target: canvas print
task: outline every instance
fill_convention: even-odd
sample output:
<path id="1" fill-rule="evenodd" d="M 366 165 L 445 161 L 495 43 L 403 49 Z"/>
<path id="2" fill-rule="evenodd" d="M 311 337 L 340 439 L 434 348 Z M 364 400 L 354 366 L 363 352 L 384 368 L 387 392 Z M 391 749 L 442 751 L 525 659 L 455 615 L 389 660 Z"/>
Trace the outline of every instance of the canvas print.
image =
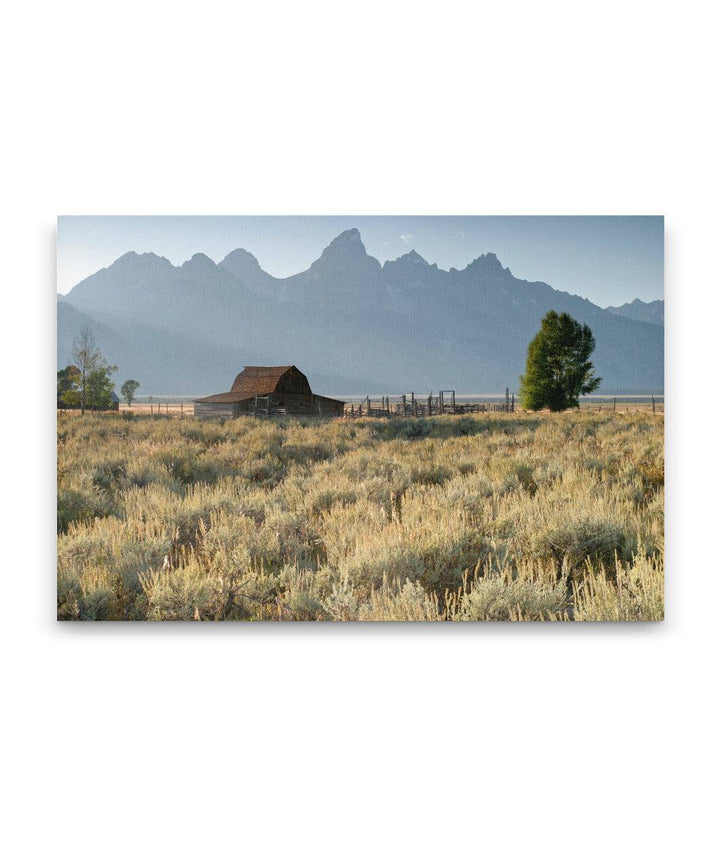
<path id="1" fill-rule="evenodd" d="M 324 621 L 328 622 L 657 621 L 664 617 L 664 318 L 662 217 L 495 217 L 491 216 L 163 217 L 66 216 L 58 218 L 57 347 L 57 618 L 72 621 Z"/>

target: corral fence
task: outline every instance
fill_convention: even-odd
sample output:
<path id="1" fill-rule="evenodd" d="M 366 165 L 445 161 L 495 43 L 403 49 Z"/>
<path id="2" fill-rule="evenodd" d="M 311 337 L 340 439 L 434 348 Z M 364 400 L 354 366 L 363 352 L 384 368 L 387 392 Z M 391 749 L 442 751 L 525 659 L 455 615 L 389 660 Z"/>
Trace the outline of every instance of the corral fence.
<path id="1" fill-rule="evenodd" d="M 664 394 L 649 395 L 589 396 L 580 399 L 580 410 L 586 411 L 605 412 L 609 411 L 626 413 L 635 412 L 642 412 L 656 414 L 664 414 L 665 409 Z"/>
<path id="2" fill-rule="evenodd" d="M 398 416 L 403 417 L 423 417 L 447 414 L 462 414 L 492 412 L 515 412 L 516 407 L 515 396 L 507 387 L 504 397 L 499 400 L 476 401 L 458 397 L 455 390 L 444 389 L 435 394 L 431 393 L 427 396 L 417 396 L 414 391 L 396 396 L 380 396 L 379 400 L 368 396 L 356 402 L 352 401 L 346 404 L 343 417 L 351 419 L 365 417 L 385 418 Z"/>
<path id="3" fill-rule="evenodd" d="M 371 396 L 359 397 L 346 403 L 344 417 L 350 419 L 364 417 L 386 418 L 391 417 L 424 417 L 437 415 L 500 412 L 512 413 L 520 409 L 515 395 L 507 387 L 504 395 L 460 395 L 454 390 L 443 390 L 427 396 L 417 396 L 414 392 L 393 396 Z M 589 396 L 580 399 L 580 411 L 629 413 L 638 412 L 664 414 L 664 395 L 649 395 Z"/>
<path id="4" fill-rule="evenodd" d="M 186 417 L 192 417 L 194 413 L 193 401 L 186 398 L 178 399 L 168 397 L 161 400 L 145 400 L 141 401 L 135 400 L 130 407 L 125 402 L 119 404 L 119 410 L 109 411 L 93 411 L 89 408 L 86 409 L 86 415 L 102 416 L 108 413 L 130 414 L 136 416 L 169 417 L 181 418 Z M 64 410 L 58 408 L 57 413 L 61 415 L 80 413 L 80 409 Z"/>
<path id="5" fill-rule="evenodd" d="M 137 415 L 164 416 L 172 416 L 180 418 L 194 415 L 194 406 L 192 401 L 180 400 L 173 400 L 169 399 L 163 400 L 143 402 L 133 402 L 132 407 L 128 409 L 127 405 L 121 405 L 121 412 L 131 412 Z"/>

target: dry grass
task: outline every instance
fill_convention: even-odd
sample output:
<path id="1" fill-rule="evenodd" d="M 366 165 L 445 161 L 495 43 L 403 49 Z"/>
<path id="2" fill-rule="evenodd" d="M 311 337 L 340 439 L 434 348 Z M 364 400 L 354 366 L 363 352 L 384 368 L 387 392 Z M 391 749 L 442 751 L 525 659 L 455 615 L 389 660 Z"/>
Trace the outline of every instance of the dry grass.
<path id="1" fill-rule="evenodd" d="M 172 620 L 662 620 L 663 611 L 663 417 L 647 413 L 572 413 L 556 415 L 500 414 L 396 421 L 238 420 L 224 424 L 172 419 L 127 418 L 120 414 L 58 420 L 58 617 L 63 619 Z"/>

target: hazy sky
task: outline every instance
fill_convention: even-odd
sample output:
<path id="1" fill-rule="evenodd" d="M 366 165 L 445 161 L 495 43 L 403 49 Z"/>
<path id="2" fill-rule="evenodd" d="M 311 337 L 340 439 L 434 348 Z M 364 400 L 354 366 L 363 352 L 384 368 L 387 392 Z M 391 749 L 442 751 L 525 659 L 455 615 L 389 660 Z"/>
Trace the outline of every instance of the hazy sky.
<path id="1" fill-rule="evenodd" d="M 383 262 L 413 249 L 440 268 L 463 267 L 479 255 L 492 251 L 518 278 L 543 281 L 558 289 L 586 297 L 601 306 L 616 305 L 638 298 L 647 301 L 663 297 L 663 217 L 651 216 L 586 217 L 482 216 L 297 216 L 260 217 L 232 216 L 64 216 L 58 218 L 58 292 L 67 293 L 75 284 L 130 250 L 157 253 L 177 265 L 201 251 L 217 262 L 238 246 L 252 252 L 266 271 L 281 278 L 305 270 L 339 232 L 352 227 L 358 227 L 368 252 Z"/>

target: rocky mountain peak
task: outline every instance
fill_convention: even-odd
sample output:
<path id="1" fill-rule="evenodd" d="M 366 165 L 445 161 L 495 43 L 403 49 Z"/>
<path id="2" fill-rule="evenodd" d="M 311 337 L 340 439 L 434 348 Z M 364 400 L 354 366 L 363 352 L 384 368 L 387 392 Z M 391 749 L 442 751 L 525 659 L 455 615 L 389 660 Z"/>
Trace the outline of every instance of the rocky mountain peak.
<path id="1" fill-rule="evenodd" d="M 367 256 L 367 252 L 362 240 L 359 232 L 356 228 L 352 228 L 341 233 L 335 238 L 331 242 L 323 251 L 321 258 L 329 258 L 343 256 Z"/>
<path id="2" fill-rule="evenodd" d="M 202 253 L 196 253 L 188 260 L 183 263 L 182 268 L 185 272 L 194 274 L 198 273 L 202 273 L 210 270 L 215 269 L 216 265 L 214 261 L 206 255 Z"/>
<path id="3" fill-rule="evenodd" d="M 228 266 L 249 267 L 256 269 L 260 267 L 258 259 L 250 252 L 242 248 L 237 248 L 230 252 L 226 256 L 220 263 Z"/>

